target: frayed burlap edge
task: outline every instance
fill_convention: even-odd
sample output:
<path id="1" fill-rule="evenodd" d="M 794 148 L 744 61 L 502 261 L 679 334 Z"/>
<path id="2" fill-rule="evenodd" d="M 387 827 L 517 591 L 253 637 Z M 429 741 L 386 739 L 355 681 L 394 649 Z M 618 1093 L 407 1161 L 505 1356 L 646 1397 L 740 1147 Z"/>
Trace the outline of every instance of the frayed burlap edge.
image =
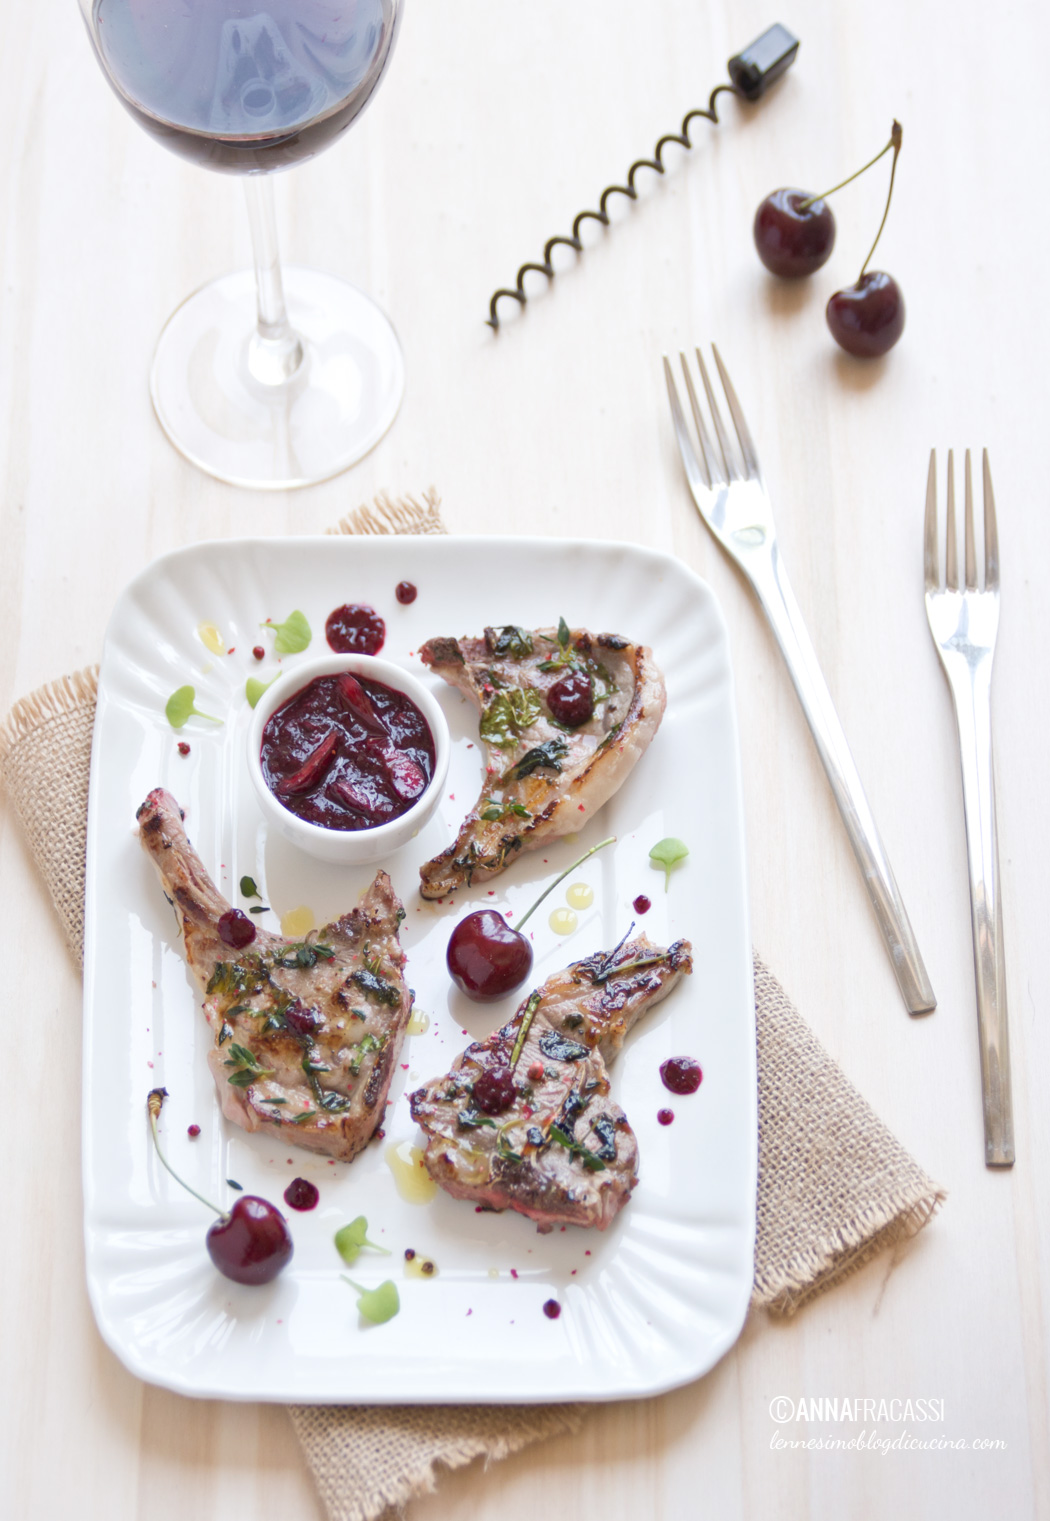
<path id="1" fill-rule="evenodd" d="M 885 1249 L 916 1235 L 935 1215 L 948 1196 L 946 1190 L 930 1181 L 926 1187 L 892 1195 L 877 1207 L 862 1211 L 850 1226 L 792 1256 L 779 1271 L 757 1273 L 750 1308 L 761 1308 L 778 1317 L 790 1317 L 810 1300 L 854 1274 Z"/>
<path id="2" fill-rule="evenodd" d="M 577 1405 L 558 1406 L 437 1406 L 345 1408 L 337 1407 L 291 1407 L 290 1416 L 330 1521 L 371 1521 L 436 1489 L 438 1464 L 453 1471 L 481 1457 L 494 1462 L 514 1454 L 535 1441 L 576 1431 L 588 1407 Z"/>
<path id="3" fill-rule="evenodd" d="M 51 721 L 61 718 L 84 702 L 94 702 L 97 695 L 99 666 L 94 665 L 47 683 L 16 702 L 0 726 L 0 768 L 4 765 L 17 745 Z"/>
<path id="4" fill-rule="evenodd" d="M 447 531 L 440 514 L 440 496 L 433 486 L 422 493 L 422 501 L 410 495 L 394 498 L 384 492 L 379 493 L 372 503 L 363 505 L 341 518 L 335 526 L 326 530 L 327 534 L 370 535 L 399 534 L 445 535 Z"/>

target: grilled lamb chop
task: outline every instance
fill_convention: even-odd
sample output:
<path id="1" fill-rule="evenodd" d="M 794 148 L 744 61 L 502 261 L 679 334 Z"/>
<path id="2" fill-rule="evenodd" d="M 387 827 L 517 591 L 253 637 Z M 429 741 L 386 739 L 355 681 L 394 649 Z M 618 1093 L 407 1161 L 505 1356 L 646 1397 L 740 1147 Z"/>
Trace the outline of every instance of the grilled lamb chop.
<path id="1" fill-rule="evenodd" d="M 455 1061 L 450 1072 L 410 1095 L 411 1114 L 429 1136 L 423 1159 L 430 1176 L 452 1195 L 496 1211 L 511 1208 L 535 1220 L 543 1233 L 562 1223 L 605 1229 L 629 1198 L 637 1181 L 638 1143 L 625 1115 L 610 1098 L 606 1063 L 613 1060 L 633 1024 L 692 970 L 691 945 L 684 940 L 662 950 L 642 935 L 607 953 L 599 953 L 552 976 L 522 1004 L 511 1021 L 485 1041 L 472 1043 Z"/>
<path id="2" fill-rule="evenodd" d="M 265 1126 L 280 1134 L 282 1141 L 349 1161 L 365 1146 L 382 1121 L 386 1099 L 410 1015 L 412 996 L 401 975 L 405 959 L 397 938 L 404 911 L 385 872 L 380 871 L 357 908 L 300 942 L 257 929 L 253 941 L 236 950 L 220 938 L 219 921 L 231 912 L 187 838 L 177 802 L 160 788 L 151 792 L 137 813 L 140 841 L 156 867 L 182 928 L 187 962 L 205 994 L 203 1009 L 216 1041 L 208 1056 L 225 1117 L 251 1132 Z"/>
<path id="3" fill-rule="evenodd" d="M 426 899 L 442 898 L 463 884 L 480 883 L 500 873 L 517 851 L 538 847 L 577 828 L 617 791 L 652 739 L 661 721 L 666 701 L 664 684 L 649 649 L 615 635 L 570 631 L 563 621 L 557 630 L 486 628 L 484 638 L 434 638 L 420 650 L 422 661 L 470 699 L 480 711 L 480 736 L 487 750 L 487 775 L 480 799 L 469 812 L 453 845 L 421 868 L 421 895 Z"/>

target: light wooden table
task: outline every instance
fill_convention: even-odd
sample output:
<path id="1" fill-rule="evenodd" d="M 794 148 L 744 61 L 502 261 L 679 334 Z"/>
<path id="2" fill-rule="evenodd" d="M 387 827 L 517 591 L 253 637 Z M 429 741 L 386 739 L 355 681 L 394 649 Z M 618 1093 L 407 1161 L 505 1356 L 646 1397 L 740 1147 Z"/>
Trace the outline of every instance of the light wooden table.
<path id="1" fill-rule="evenodd" d="M 167 314 L 194 286 L 250 256 L 240 188 L 167 156 L 122 113 L 94 64 L 72 0 L 37 0 L 0 9 L 0 512 L 0 594 L 6 650 L 0 704 L 97 657 L 110 608 L 124 583 L 157 554 L 200 538 L 319 530 L 380 489 L 440 488 L 450 529 L 615 536 L 676 551 L 711 581 L 728 617 L 738 686 L 755 940 L 829 1050 L 915 1156 L 951 1191 L 944 1213 L 905 1251 L 879 1260 L 785 1325 L 753 1319 L 735 1350 L 700 1384 L 647 1404 L 598 1409 L 579 1433 L 491 1468 L 463 1470 L 409 1509 L 410 1521 L 534 1518 L 538 1502 L 580 1521 L 625 1517 L 1030 1517 L 1050 1515 L 1050 1206 L 1050 1031 L 1046 968 L 1050 675 L 1042 630 L 1050 552 L 1045 415 L 1048 116 L 1043 91 L 1050 13 L 1035 0 L 996 6 L 796 0 L 779 15 L 804 44 L 789 78 L 753 111 L 726 102 L 724 126 L 697 139 L 603 234 L 495 338 L 483 324 L 489 294 L 720 79 L 725 59 L 777 17 L 764 6 L 616 0 L 410 0 L 398 53 L 373 107 L 344 144 L 276 184 L 285 256 L 350 276 L 385 303 L 404 342 L 409 388 L 395 428 L 367 460 L 326 486 L 274 498 L 229 489 L 199 474 L 172 451 L 153 420 L 145 380 L 153 342 Z M 4 1514 L 26 1521 L 321 1514 L 282 1409 L 197 1404 L 138 1384 L 100 1343 L 85 1295 L 80 1226 L 78 981 L 9 810 L 0 813 L 6 1004 L 2 1027 L 7 1171 L 0 1321 Z M 693 516 L 670 437 L 659 352 L 709 335 L 723 345 L 761 450 L 796 588 L 877 815 L 940 1000 L 933 1018 L 906 1018 L 827 786 L 777 653 L 749 595 Z M 1003 612 L 995 711 L 1018 1162 L 1011 1174 L 984 1170 L 961 791 L 949 697 L 926 629 L 921 596 L 921 518 L 928 449 L 990 447 L 1000 512 Z M 860 368 L 837 354 L 822 320 L 825 296 L 855 278 L 881 213 L 885 165 L 837 198 L 838 248 L 813 282 L 789 289 L 767 279 L 751 248 L 750 221 L 760 197 L 781 183 L 823 188 L 872 155 L 897 114 L 906 128 L 895 203 L 877 261 L 902 281 L 908 330 L 888 360 Z M 890 1453 L 772 1452 L 771 1398 L 777 1395 L 944 1399 L 944 1423 L 913 1434 L 1005 1441 L 1005 1450 Z M 855 1436 L 864 1427 L 815 1424 L 799 1436 Z"/>

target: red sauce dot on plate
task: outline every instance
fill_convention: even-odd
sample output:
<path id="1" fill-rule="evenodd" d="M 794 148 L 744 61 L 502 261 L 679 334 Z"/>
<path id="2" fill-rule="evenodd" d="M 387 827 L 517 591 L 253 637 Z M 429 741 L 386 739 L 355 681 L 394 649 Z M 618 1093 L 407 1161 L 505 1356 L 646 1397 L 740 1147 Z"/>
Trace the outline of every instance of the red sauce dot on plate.
<path id="1" fill-rule="evenodd" d="M 253 657 L 258 661 L 262 661 L 265 657 L 265 651 L 264 647 L 260 645 L 256 645 L 252 651 Z"/>
<path id="2" fill-rule="evenodd" d="M 543 1313 L 550 1319 L 554 1320 L 560 1317 L 561 1311 L 561 1306 L 559 1302 L 553 1299 L 550 1299 L 543 1304 Z"/>
<path id="3" fill-rule="evenodd" d="M 658 1111 L 657 1116 L 658 1122 L 663 1126 L 668 1126 L 674 1121 L 674 1113 L 672 1109 L 665 1108 Z"/>
<path id="4" fill-rule="evenodd" d="M 418 594 L 416 586 L 411 581 L 403 580 L 397 584 L 395 591 L 397 602 L 403 605 L 408 605 L 414 602 Z"/>
<path id="5" fill-rule="evenodd" d="M 370 605 L 347 604 L 333 610 L 326 621 L 325 630 L 327 642 L 333 651 L 340 653 L 357 653 L 375 655 L 381 649 L 385 639 L 385 621 Z"/>
<path id="6" fill-rule="evenodd" d="M 699 1063 L 692 1058 L 683 1056 L 668 1059 L 660 1066 L 660 1075 L 665 1087 L 671 1092 L 681 1095 L 693 1094 L 699 1088 L 703 1075 Z"/>
<path id="7" fill-rule="evenodd" d="M 651 907 L 651 901 L 645 894 L 639 894 L 633 901 L 633 905 L 634 911 L 640 915 L 648 912 Z"/>
<path id="8" fill-rule="evenodd" d="M 190 1138 L 197 1138 L 201 1132 L 200 1126 L 196 1124 L 192 1124 L 188 1126 L 187 1133 Z"/>
<path id="9" fill-rule="evenodd" d="M 312 1210 L 317 1205 L 319 1198 L 319 1191 L 314 1184 L 298 1176 L 288 1186 L 284 1192 L 284 1199 L 289 1206 L 300 1211 Z"/>

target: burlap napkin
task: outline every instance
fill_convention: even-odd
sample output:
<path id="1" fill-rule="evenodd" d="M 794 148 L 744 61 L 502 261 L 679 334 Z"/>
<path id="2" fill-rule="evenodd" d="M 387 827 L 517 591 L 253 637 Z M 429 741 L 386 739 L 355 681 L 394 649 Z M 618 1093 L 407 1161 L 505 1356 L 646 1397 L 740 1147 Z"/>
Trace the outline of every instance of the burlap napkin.
<path id="1" fill-rule="evenodd" d="M 752 1306 L 787 1315 L 888 1246 L 920 1230 L 945 1197 L 894 1138 L 814 1038 L 777 981 L 756 955 L 755 978 L 758 1048 L 759 1162 L 756 1259 Z M 507 1456 L 539 1438 L 575 1429 L 587 1408 L 579 1404 L 545 1406 L 293 1407 L 290 1415 L 331 1521 L 373 1521 L 385 1511 L 434 1488 L 436 1465 L 458 1467 L 481 1455 L 490 1460 Z M 72 954 L 82 956 L 85 833 L 90 750 L 98 670 L 88 669 L 43 687 L 17 704 L 0 727 L 0 775 L 48 887 Z M 382 498 L 344 519 L 332 533 L 444 533 L 437 497 L 429 492 L 423 500 Z"/>

